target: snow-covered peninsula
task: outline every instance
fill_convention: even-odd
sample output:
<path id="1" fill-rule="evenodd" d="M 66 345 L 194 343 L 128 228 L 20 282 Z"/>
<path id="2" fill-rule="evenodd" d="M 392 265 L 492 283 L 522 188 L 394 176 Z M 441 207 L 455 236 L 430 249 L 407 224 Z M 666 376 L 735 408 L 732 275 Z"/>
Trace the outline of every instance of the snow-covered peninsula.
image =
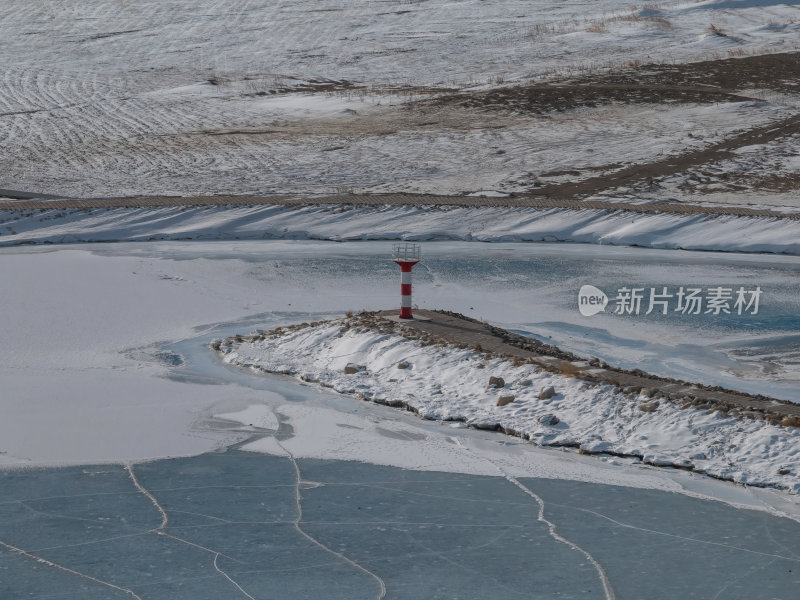
<path id="1" fill-rule="evenodd" d="M 397 325 L 379 318 L 368 323 L 357 315 L 345 319 L 311 323 L 217 341 L 213 345 L 229 364 L 264 372 L 285 374 L 372 402 L 407 408 L 428 419 L 452 422 L 454 427 L 495 428 L 518 435 L 538 445 L 576 447 L 583 452 L 618 456 L 618 460 L 634 460 L 654 465 L 684 468 L 743 484 L 773 487 L 800 493 L 800 428 L 733 416 L 719 410 L 703 410 L 606 384 L 590 382 L 567 373 L 552 372 L 530 363 L 497 357 L 477 349 L 416 338 Z"/>

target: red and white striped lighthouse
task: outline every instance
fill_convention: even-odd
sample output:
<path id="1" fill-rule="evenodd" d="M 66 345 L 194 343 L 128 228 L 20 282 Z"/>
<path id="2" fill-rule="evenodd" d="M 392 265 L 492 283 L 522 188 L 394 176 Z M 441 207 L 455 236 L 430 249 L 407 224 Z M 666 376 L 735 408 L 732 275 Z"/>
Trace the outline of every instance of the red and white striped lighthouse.
<path id="1" fill-rule="evenodd" d="M 393 260 L 401 267 L 401 305 L 399 318 L 404 319 L 412 319 L 412 267 L 420 261 L 420 245 L 416 243 L 402 243 L 393 245 Z"/>

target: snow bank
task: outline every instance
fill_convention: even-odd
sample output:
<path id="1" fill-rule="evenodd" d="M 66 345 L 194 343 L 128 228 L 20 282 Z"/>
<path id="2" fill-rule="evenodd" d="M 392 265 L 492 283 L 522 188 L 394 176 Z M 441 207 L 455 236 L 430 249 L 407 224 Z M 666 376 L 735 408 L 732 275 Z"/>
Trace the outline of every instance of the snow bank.
<path id="1" fill-rule="evenodd" d="M 271 206 L 232 207 L 179 207 L 53 210 L 49 211 L 0 211 L 0 245 L 15 245 L 27 243 L 67 243 L 109 241 L 274 239 L 374 240 L 457 240 L 491 242 L 517 242 L 560 241 L 679 249 L 800 254 L 800 221 L 780 218 L 665 214 L 638 214 L 622 211 L 490 207 L 338 206 L 310 205 L 299 207 Z"/>
<path id="2" fill-rule="evenodd" d="M 341 320 L 290 331 L 258 341 L 226 342 L 220 347 L 225 363 L 266 371 L 285 373 L 330 387 L 336 391 L 383 403 L 405 403 L 425 418 L 463 422 L 474 427 L 491 428 L 499 425 L 543 446 L 579 446 L 583 451 L 640 456 L 648 464 L 681 466 L 740 483 L 776 487 L 800 494 L 800 429 L 772 426 L 762 421 L 722 417 L 719 413 L 692 409 L 682 410 L 666 401 L 657 406 L 646 398 L 626 396 L 610 385 L 594 385 L 578 379 L 540 370 L 532 365 L 515 366 L 506 360 L 489 359 L 473 351 L 449 346 L 423 346 L 420 342 L 394 335 L 344 327 Z M 503 378 L 505 386 L 496 388 L 488 385 L 491 376 Z M 541 391 L 552 386 L 556 394 L 540 400 Z M 514 398 L 504 406 L 498 406 L 499 397 Z M 347 365 L 358 365 L 355 373 L 344 373 Z"/>

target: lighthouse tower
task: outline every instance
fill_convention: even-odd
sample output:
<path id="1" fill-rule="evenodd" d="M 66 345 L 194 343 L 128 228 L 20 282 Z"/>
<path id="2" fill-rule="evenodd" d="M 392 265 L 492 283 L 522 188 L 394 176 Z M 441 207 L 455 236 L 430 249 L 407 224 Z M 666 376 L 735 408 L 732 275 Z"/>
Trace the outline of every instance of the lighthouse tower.
<path id="1" fill-rule="evenodd" d="M 401 269 L 401 305 L 399 318 L 403 319 L 412 319 L 412 267 L 420 261 L 420 244 L 403 242 L 405 243 L 393 244 L 393 261 L 399 265 Z"/>

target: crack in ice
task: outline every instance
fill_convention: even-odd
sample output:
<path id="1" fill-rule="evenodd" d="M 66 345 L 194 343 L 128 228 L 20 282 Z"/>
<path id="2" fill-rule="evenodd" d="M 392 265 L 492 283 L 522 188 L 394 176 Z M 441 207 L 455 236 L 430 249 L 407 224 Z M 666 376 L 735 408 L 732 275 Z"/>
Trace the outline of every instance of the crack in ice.
<path id="1" fill-rule="evenodd" d="M 221 574 L 241 592 L 246 597 L 251 600 L 257 600 L 248 593 L 233 579 L 222 569 L 218 565 L 218 560 L 220 556 L 220 552 L 215 552 L 214 555 L 213 565 L 215 569 Z"/>
<path id="2" fill-rule="evenodd" d="M 441 500 L 490 504 L 497 504 L 497 500 L 490 500 L 479 498 L 472 498 L 449 496 L 445 495 L 424 493 L 405 489 L 375 485 L 367 483 L 361 484 L 355 484 L 349 483 L 344 485 L 355 485 L 359 487 L 390 491 L 399 494 L 405 494 Z M 503 502 L 502 504 L 506 506 L 527 506 L 522 502 Z M 336 486 L 341 484 L 332 483 L 327 483 L 328 486 Z"/>
<path id="3" fill-rule="evenodd" d="M 556 525 L 544 516 L 544 512 L 545 504 L 542 498 L 535 493 L 506 471 L 500 466 L 486 457 L 479 457 L 461 443 L 462 442 L 455 437 L 454 442 L 467 453 L 474 457 L 480 458 L 490 464 L 507 480 L 537 502 L 538 506 L 538 516 L 537 520 L 547 525 L 550 536 L 555 540 L 582 554 L 593 566 L 602 584 L 606 600 L 615 600 L 616 597 L 610 581 L 601 564 L 587 551 L 573 542 L 560 535 L 557 531 Z"/>
<path id="4" fill-rule="evenodd" d="M 162 532 L 167 527 L 169 520 L 166 512 L 154 496 L 145 488 L 141 484 L 135 474 L 131 464 L 126 464 L 124 468 L 128 473 L 134 485 L 139 492 L 149 499 L 159 512 L 162 519 L 160 525 L 151 531 L 158 532 Z"/>
<path id="5" fill-rule="evenodd" d="M 432 521 L 425 521 L 421 522 L 413 521 L 397 521 L 376 520 L 372 521 L 338 521 L 334 522 L 320 521 L 303 521 L 307 524 L 314 524 L 336 526 L 360 526 L 381 525 L 394 526 L 398 525 L 417 526 L 426 526 L 440 528 L 474 528 L 479 529 L 483 528 L 490 529 L 528 529 L 527 525 L 512 525 L 508 524 L 504 525 L 488 524 L 450 523 L 443 523 Z"/>
<path id="6" fill-rule="evenodd" d="M 211 520 L 218 521 L 225 524 L 232 524 L 237 523 L 230 520 L 215 516 L 197 512 L 177 510 L 174 509 L 170 511 L 173 513 L 189 515 L 194 516 L 198 516 L 207 519 Z"/>
<path id="7" fill-rule="evenodd" d="M 763 529 L 769 538 L 774 543 L 789 554 L 796 558 L 800 558 L 793 550 L 782 543 L 776 539 L 773 535 L 769 524 L 765 521 L 763 525 Z"/>
<path id="8" fill-rule="evenodd" d="M 169 521 L 168 514 L 151 492 L 146 489 L 138 480 L 131 464 L 126 464 L 125 468 L 137 490 L 143 495 L 149 499 L 159 512 L 162 520 L 158 527 L 150 530 L 149 533 L 154 533 L 174 540 L 187 545 L 198 548 L 213 555 L 213 568 L 234 586 L 246 597 L 250 600 L 257 600 L 242 588 L 240 584 L 233 579 L 230 575 L 219 566 L 218 562 L 219 556 L 224 556 L 229 559 L 238 562 L 233 558 L 220 552 L 182 538 L 178 537 L 166 532 Z"/>
<path id="9" fill-rule="evenodd" d="M 474 574 L 474 570 L 469 567 L 465 566 L 446 556 L 447 553 L 435 550 L 424 544 L 417 542 L 418 545 L 426 549 L 429 552 L 421 553 L 416 553 L 412 556 L 419 558 L 428 555 L 434 555 L 458 569 L 469 573 Z M 501 588 L 516 595 L 524 595 L 525 592 L 508 587 L 502 581 L 488 573 L 482 573 L 487 579 L 493 581 L 497 588 Z M 464 549 L 474 550 L 489 546 L 503 536 L 499 536 L 490 542 L 474 546 L 469 546 Z M 460 551 L 461 548 L 451 551 L 453 552 Z"/>
<path id="10" fill-rule="evenodd" d="M 293 454 L 282 444 L 276 440 L 277 445 L 284 451 L 294 467 L 296 477 L 295 490 L 295 496 L 297 511 L 297 516 L 294 521 L 293 525 L 297 532 L 309 541 L 329 553 L 337 557 L 343 561 L 373 578 L 380 585 L 380 591 L 378 596 L 378 600 L 383 600 L 386 596 L 386 587 L 385 583 L 381 577 L 343 554 L 332 549 L 321 542 L 303 530 L 300 525 L 303 516 L 302 505 L 301 486 L 303 482 L 299 466 Z"/>
<path id="11" fill-rule="evenodd" d="M 618 521 L 601 513 L 584 508 L 560 504 L 554 504 L 554 505 L 579 511 L 591 514 L 609 521 L 620 527 L 631 529 L 644 532 L 701 544 L 710 545 L 776 559 L 780 559 L 792 562 L 800 562 L 800 558 L 790 557 L 772 553 L 759 551 L 724 543 L 700 539 L 637 526 Z"/>
<path id="12" fill-rule="evenodd" d="M 27 510 L 33 513 L 56 519 L 82 521 L 95 523 L 97 519 L 92 519 L 88 518 L 65 515 L 40 510 L 30 506 L 27 501 L 15 501 L 15 503 Z"/>
<path id="13" fill-rule="evenodd" d="M 729 588 L 733 585 L 749 577 L 756 572 L 765 569 L 778 561 L 777 557 L 765 565 L 755 566 L 748 570 L 738 577 L 726 582 L 723 586 L 710 600 L 716 600 Z"/>
<path id="14" fill-rule="evenodd" d="M 129 538 L 143 536 L 152 532 L 149 530 L 147 531 L 142 531 L 137 533 L 125 534 L 83 542 L 39 548 L 31 551 L 38 552 L 50 550 L 55 550 L 85 546 L 112 541 Z"/>
<path id="15" fill-rule="evenodd" d="M 0 546 L 1 546 L 15 553 L 37 561 L 42 564 L 77 576 L 100 584 L 124 593 L 137 600 L 144 600 L 133 591 L 127 588 L 121 587 L 111 583 L 51 561 L 35 554 L 29 552 L 0 540 Z"/>

